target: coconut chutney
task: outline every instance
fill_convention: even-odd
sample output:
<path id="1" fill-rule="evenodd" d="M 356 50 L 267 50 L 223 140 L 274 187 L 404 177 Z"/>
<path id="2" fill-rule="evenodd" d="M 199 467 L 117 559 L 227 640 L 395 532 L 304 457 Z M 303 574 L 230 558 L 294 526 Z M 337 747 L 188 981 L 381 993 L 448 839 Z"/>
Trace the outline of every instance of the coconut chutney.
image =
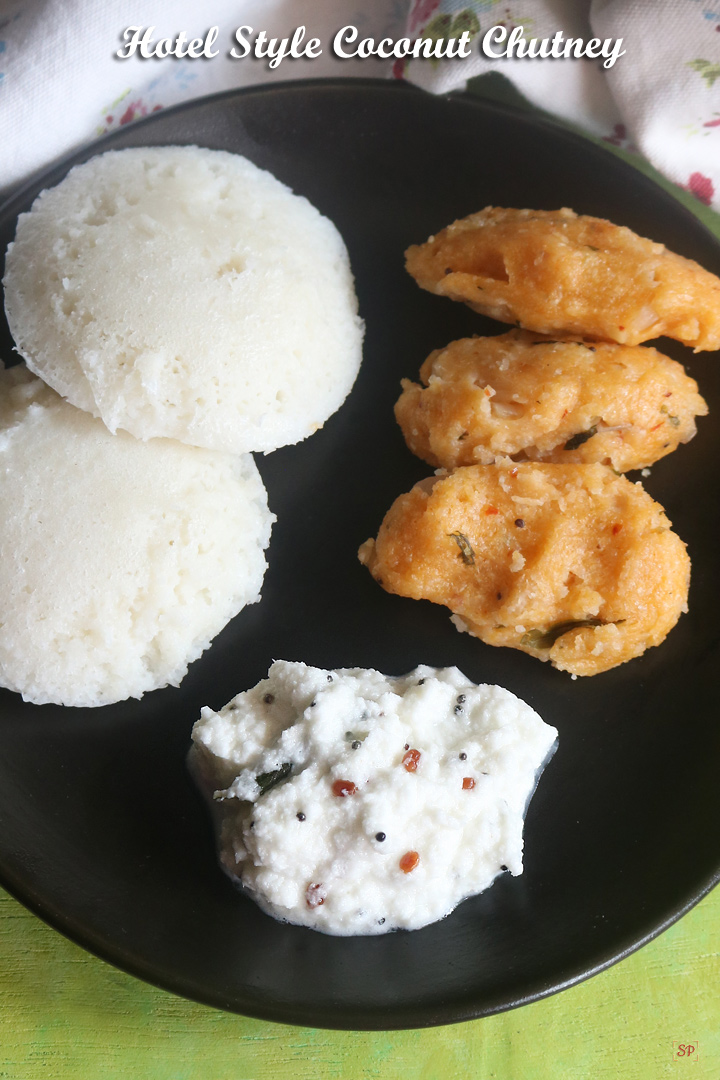
<path id="1" fill-rule="evenodd" d="M 397 679 L 366 669 L 328 670 L 277 660 L 266 678 L 217 712 L 205 707 L 193 730 L 191 769 L 216 808 L 221 863 L 227 874 L 274 917 L 336 935 L 381 934 L 397 928 L 416 929 L 445 916 L 462 900 L 487 888 L 502 870 L 522 874 L 523 817 L 539 771 L 554 745 L 558 733 L 517 697 L 499 686 L 472 684 L 457 668 L 435 669 L 424 665 Z"/>

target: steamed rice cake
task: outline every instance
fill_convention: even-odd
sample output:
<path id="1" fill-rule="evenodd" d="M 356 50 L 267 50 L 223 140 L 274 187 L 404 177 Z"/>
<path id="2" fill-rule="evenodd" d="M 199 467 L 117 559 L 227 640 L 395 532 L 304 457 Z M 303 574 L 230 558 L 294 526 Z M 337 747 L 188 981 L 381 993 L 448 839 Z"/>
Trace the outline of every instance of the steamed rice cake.
<path id="1" fill-rule="evenodd" d="M 167 438 L 141 442 L 122 432 L 112 436 L 100 421 L 68 404 L 21 366 L 0 372 L 0 684 L 34 702 L 93 707 L 135 696 L 167 684 L 177 685 L 211 640 L 242 607 L 257 601 L 266 565 L 264 555 L 273 518 L 267 507 L 265 490 L 251 455 L 236 456 L 195 448 Z"/>
<path id="2" fill-rule="evenodd" d="M 110 151 L 74 168 L 59 185 L 40 194 L 29 212 L 19 217 L 16 237 L 8 252 L 4 282 L 8 321 L 18 349 L 30 368 L 71 403 L 102 419 L 110 431 L 125 430 L 142 439 L 166 437 L 225 452 L 268 451 L 300 440 L 317 430 L 344 401 L 359 371 L 363 331 L 345 244 L 334 225 L 307 201 L 240 155 L 191 147 L 163 147 Z"/>

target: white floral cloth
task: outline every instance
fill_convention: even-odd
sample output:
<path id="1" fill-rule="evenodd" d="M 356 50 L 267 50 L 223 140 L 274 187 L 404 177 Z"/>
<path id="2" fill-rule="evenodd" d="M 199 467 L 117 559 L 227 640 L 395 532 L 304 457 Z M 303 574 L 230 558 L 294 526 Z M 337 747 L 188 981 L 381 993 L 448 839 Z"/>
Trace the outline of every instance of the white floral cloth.
<path id="1" fill-rule="evenodd" d="M 606 140 L 643 153 L 661 172 L 705 203 L 720 210 L 720 0 L 211 0 L 203 5 L 187 0 L 0 0 L 0 192 L 6 191 L 71 150 L 112 129 L 164 107 L 205 94 L 266 81 L 333 76 L 402 77 L 436 94 L 462 88 L 468 79 L 493 70 L 507 76 L 533 104 Z M 482 51 L 483 38 L 493 26 L 522 30 L 525 39 L 550 39 L 560 30 L 566 38 L 622 39 L 624 54 L 606 68 L 601 58 L 491 58 Z M 342 26 L 356 26 L 360 39 L 435 39 L 468 33 L 469 55 L 463 59 L 341 59 L 333 54 L 332 39 Z M 322 42 L 322 55 L 314 59 L 287 59 L 272 69 L 267 59 L 230 57 L 236 29 L 243 25 L 277 38 L 290 37 L 298 25 Z M 173 38 L 183 29 L 188 38 L 205 38 L 211 25 L 219 27 L 213 59 L 117 57 L 126 28 L 154 26 L 153 39 Z"/>
<path id="2" fill-rule="evenodd" d="M 412 37 L 432 36 L 472 24 L 475 45 L 467 60 L 399 61 L 395 73 L 437 94 L 462 87 L 467 79 L 493 70 L 505 74 L 532 103 L 616 145 L 641 151 L 660 172 L 708 205 L 720 210 L 720 0 L 462 0 L 412 0 L 407 29 Z M 522 27 L 524 38 L 551 38 L 560 29 L 566 38 L 622 39 L 624 54 L 606 69 L 601 59 L 573 58 L 490 58 L 482 52 L 481 42 L 492 26 Z"/>
<path id="3" fill-rule="evenodd" d="M 375 60 L 338 60 L 331 51 L 332 38 L 343 25 L 355 25 L 363 36 L 401 37 L 410 0 L 206 0 L 20 0 L 0 0 L 0 193 L 31 176 L 70 151 L 107 132 L 157 110 L 196 97 L 261 82 L 333 76 L 378 77 L 391 76 L 391 63 Z M 267 31 L 268 38 L 289 36 L 301 24 L 323 43 L 323 53 L 316 59 L 285 60 L 272 71 L 267 61 L 250 57 L 236 61 L 229 56 L 238 26 Z M 186 31 L 188 39 L 205 37 L 211 25 L 219 28 L 213 59 L 117 57 L 124 44 L 123 32 L 130 27 L 154 28 L 153 41 Z"/>

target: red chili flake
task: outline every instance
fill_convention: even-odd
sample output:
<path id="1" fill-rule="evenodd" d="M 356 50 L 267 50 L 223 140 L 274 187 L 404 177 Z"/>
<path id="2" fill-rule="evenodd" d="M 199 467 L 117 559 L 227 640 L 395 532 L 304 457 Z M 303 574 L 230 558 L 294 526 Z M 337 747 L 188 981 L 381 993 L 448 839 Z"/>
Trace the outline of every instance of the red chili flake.
<path id="1" fill-rule="evenodd" d="M 421 753 L 416 749 L 411 749 L 403 756 L 402 763 L 407 772 L 416 772 L 421 755 Z"/>
<path id="2" fill-rule="evenodd" d="M 620 532 L 623 526 L 622 523 L 614 523 L 612 527 L 612 534 L 615 535 Z"/>
<path id="3" fill-rule="evenodd" d="M 403 855 L 399 861 L 399 866 L 402 871 L 407 874 L 413 871 L 419 863 L 420 859 L 419 854 L 415 851 L 409 851 Z"/>
<path id="4" fill-rule="evenodd" d="M 475 782 L 474 778 L 470 777 L 464 777 L 462 783 L 462 790 L 472 790 L 475 786 Z"/>
<path id="5" fill-rule="evenodd" d="M 672 396 L 672 391 L 667 391 L 664 393 L 664 397 L 667 397 L 665 398 Z"/>
<path id="6" fill-rule="evenodd" d="M 516 477 L 518 473 L 518 468 L 516 467 L 510 470 L 510 476 L 512 477 Z"/>
<path id="7" fill-rule="evenodd" d="M 498 509 L 492 506 L 488 506 L 490 507 L 486 507 L 485 512 L 487 514 L 497 514 L 499 513 Z"/>
<path id="8" fill-rule="evenodd" d="M 327 895 L 327 891 L 325 887 L 322 883 L 312 883 L 307 886 L 305 897 L 306 897 L 306 903 L 309 908 L 314 908 L 322 905 L 325 901 Z"/>
<path id="9" fill-rule="evenodd" d="M 648 430 L 651 432 L 655 432 L 654 431 L 659 429 L 663 425 L 664 421 L 662 421 L 657 424 Z"/>
<path id="10" fill-rule="evenodd" d="M 625 327 L 623 326 L 618 326 L 618 328 L 620 331 L 624 331 L 625 329 Z"/>
<path id="11" fill-rule="evenodd" d="M 332 787 L 332 794 L 338 797 L 344 797 L 353 795 L 357 792 L 357 788 L 354 782 L 340 779 L 333 782 Z"/>

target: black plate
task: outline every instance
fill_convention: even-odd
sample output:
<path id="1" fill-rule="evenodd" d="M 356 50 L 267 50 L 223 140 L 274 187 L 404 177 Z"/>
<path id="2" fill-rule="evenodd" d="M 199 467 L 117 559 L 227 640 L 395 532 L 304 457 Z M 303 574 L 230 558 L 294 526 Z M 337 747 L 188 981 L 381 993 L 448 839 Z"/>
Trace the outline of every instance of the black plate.
<path id="1" fill-rule="evenodd" d="M 270 1020 L 339 1028 L 416 1027 L 464 1020 L 516 1006 L 562 988 L 612 963 L 670 924 L 716 883 L 720 861 L 720 728 L 717 722 L 719 439 L 714 419 L 701 420 L 697 440 L 654 467 L 646 486 L 664 505 L 694 559 L 690 610 L 662 646 L 609 673 L 578 681 L 516 651 L 493 649 L 453 630 L 445 609 L 384 594 L 358 562 L 355 550 L 378 526 L 393 498 L 429 471 L 405 449 L 391 412 L 401 376 L 414 377 L 427 352 L 459 336 L 500 327 L 451 302 L 420 291 L 403 270 L 403 250 L 452 220 L 490 204 L 553 209 L 563 205 L 623 223 L 720 273 L 720 247 L 694 218 L 642 175 L 584 140 L 528 115 L 471 100 L 432 98 L 405 86 L 367 81 L 323 81 L 231 93 L 169 111 L 112 136 L 57 168 L 6 207 L 0 221 L 1 250 L 12 237 L 15 217 L 41 187 L 58 181 L 70 165 L 108 147 L 189 143 L 241 152 L 306 196 L 337 224 L 348 244 L 367 330 L 364 367 L 347 404 L 311 440 L 257 460 L 277 516 L 262 602 L 241 613 L 194 666 L 182 686 L 97 711 L 31 706 L 0 690 L 0 879 L 11 892 L 62 932 L 134 975 L 202 1002 Z M 328 667 L 369 666 L 397 675 L 418 664 L 457 665 L 473 680 L 498 682 L 520 695 L 561 731 L 559 749 L 543 777 L 527 817 L 525 874 L 516 880 L 504 875 L 485 894 L 464 903 L 449 919 L 420 931 L 367 939 L 339 939 L 274 922 L 233 889 L 216 865 L 210 820 L 184 768 L 191 727 L 204 703 L 217 707 L 261 678 L 277 657 Z M 716 416 L 720 414 L 719 359 L 670 345 L 665 350 L 689 365 Z"/>

